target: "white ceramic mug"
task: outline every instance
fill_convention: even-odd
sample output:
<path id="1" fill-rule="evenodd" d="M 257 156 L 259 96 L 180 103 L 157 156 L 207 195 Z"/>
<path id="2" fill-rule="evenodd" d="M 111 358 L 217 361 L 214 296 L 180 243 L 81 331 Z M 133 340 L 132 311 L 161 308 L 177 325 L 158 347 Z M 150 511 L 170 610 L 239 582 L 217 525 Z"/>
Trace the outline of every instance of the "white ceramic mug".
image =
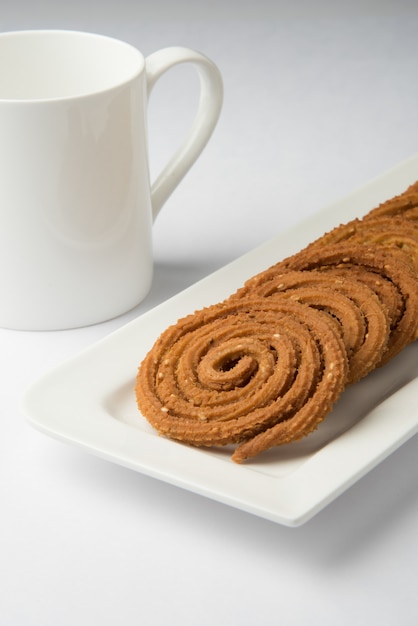
<path id="1" fill-rule="evenodd" d="M 3 33 L 0 38 L 0 326 L 4 328 L 34 330 L 54 330 L 88 325 L 112 318 L 135 307 L 147 294 L 152 278 L 151 225 L 160 208 L 204 148 L 217 122 L 222 104 L 222 80 L 218 69 L 208 58 L 188 48 L 176 47 L 163 49 L 145 58 L 132 45 L 104 36 L 80 32 L 47 30 Z M 164 72 L 178 63 L 192 63 L 200 77 L 200 97 L 198 110 L 184 143 L 154 183 L 150 186 L 146 130 L 146 111 L 150 90 Z"/>

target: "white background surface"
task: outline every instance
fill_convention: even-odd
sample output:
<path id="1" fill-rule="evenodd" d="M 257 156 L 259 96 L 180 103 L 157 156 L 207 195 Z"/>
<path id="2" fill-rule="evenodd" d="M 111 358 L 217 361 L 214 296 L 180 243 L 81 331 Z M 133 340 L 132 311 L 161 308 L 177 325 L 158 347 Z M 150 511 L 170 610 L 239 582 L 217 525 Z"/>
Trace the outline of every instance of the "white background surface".
<path id="1" fill-rule="evenodd" d="M 127 40 L 148 54 L 161 47 L 178 44 L 197 48 L 217 62 L 225 82 L 225 100 L 221 120 L 207 149 L 164 208 L 154 228 L 155 278 L 151 294 L 136 310 L 108 323 L 73 331 L 41 333 L 0 330 L 2 390 L 0 398 L 0 624 L 5 626 L 176 625 L 330 625 L 369 624 L 413 626 L 418 620 L 416 593 L 418 550 L 418 442 L 416 437 L 306 525 L 296 529 L 282 527 L 113 465 L 35 431 L 25 422 L 20 409 L 21 394 L 38 376 L 190 284 L 416 153 L 418 148 L 418 37 L 418 3 L 411 0 L 294 2 L 286 0 L 188 2 L 111 0 L 36 1 L 0 1 L 0 31 L 31 28 L 71 28 L 99 32 Z M 150 134 L 152 169 L 156 173 L 176 145 L 195 108 L 194 76 L 184 68 L 178 68 L 155 89 L 150 104 Z"/>

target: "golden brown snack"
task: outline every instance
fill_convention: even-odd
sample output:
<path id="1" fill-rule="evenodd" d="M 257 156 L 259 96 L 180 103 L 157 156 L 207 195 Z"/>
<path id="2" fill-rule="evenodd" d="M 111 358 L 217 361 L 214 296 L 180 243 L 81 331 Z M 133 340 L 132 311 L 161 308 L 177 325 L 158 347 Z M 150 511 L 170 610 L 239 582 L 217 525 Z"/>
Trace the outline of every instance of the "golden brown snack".
<path id="1" fill-rule="evenodd" d="M 333 245 L 342 242 L 348 242 L 356 244 L 380 246 L 384 248 L 399 249 L 408 254 L 414 268 L 418 276 L 418 220 L 417 222 L 397 217 L 377 217 L 364 220 L 356 219 L 341 225 L 326 233 L 308 246 L 309 249 L 321 248 L 325 245 Z"/>
<path id="2" fill-rule="evenodd" d="M 284 297 L 303 302 L 315 308 L 325 311 L 340 323 L 349 361 L 348 383 L 354 383 L 369 373 L 381 360 L 386 349 L 390 331 L 390 323 L 387 308 L 372 289 L 365 284 L 343 275 L 335 275 L 331 272 L 303 271 L 288 271 L 281 274 L 277 272 L 266 281 L 248 285 L 239 290 L 233 297 L 245 297 L 250 294 L 266 297 Z"/>
<path id="3" fill-rule="evenodd" d="M 226 300 L 181 319 L 162 334 L 145 358 L 138 371 L 135 390 L 138 408 L 158 432 L 172 439 L 197 446 L 236 445 L 232 458 L 238 464 L 272 447 L 292 442 L 312 432 L 330 411 L 344 388 L 388 361 L 418 337 L 418 181 L 400 195 L 372 210 L 363 218 L 338 226 L 300 251 L 254 276 Z"/>
<path id="4" fill-rule="evenodd" d="M 352 279 L 369 287 L 377 296 L 387 314 L 390 324 L 390 328 L 394 330 L 402 316 L 403 306 L 403 298 L 396 285 L 387 277 L 368 269 L 363 265 L 351 265 L 347 267 L 343 265 L 337 266 L 327 266 L 327 277 L 331 275 L 337 279 Z M 273 292 L 277 281 L 277 277 L 292 270 L 294 260 L 299 258 L 307 250 L 312 250 L 308 247 L 292 257 L 274 265 L 248 279 L 244 284 L 232 297 L 245 297 L 252 293 L 267 296 Z M 308 273 L 303 269 L 307 278 L 313 277 L 316 272 Z"/>
<path id="5" fill-rule="evenodd" d="M 300 438 L 314 430 L 330 411 L 346 384 L 348 369 L 346 351 L 338 329 L 325 314 L 300 303 L 277 299 L 255 298 L 224 302 L 204 309 L 182 319 L 162 334 L 139 368 L 136 389 L 138 407 L 158 432 L 173 439 L 198 446 L 239 444 L 232 457 L 234 461 L 240 462 L 268 448 Z"/>
<path id="6" fill-rule="evenodd" d="M 354 267 L 357 273 L 357 279 L 361 279 L 363 268 L 370 276 L 370 272 L 375 275 L 377 284 L 380 280 L 388 280 L 397 290 L 400 308 L 399 315 L 395 322 L 393 321 L 386 351 L 379 365 L 383 364 L 401 351 L 404 347 L 417 338 L 418 332 L 418 287 L 417 278 L 409 261 L 409 257 L 400 250 L 384 249 L 378 246 L 356 246 L 349 243 L 342 243 L 326 246 L 320 250 L 308 248 L 276 265 L 276 269 L 288 270 L 321 271 L 337 270 L 340 274 L 344 272 L 350 276 Z"/>
<path id="7" fill-rule="evenodd" d="M 369 270 L 361 266 L 352 266 L 347 272 L 347 268 L 329 268 L 326 273 L 340 279 L 348 278 L 353 280 L 370 288 L 378 298 L 384 311 L 387 315 L 391 331 L 395 329 L 402 316 L 403 306 L 403 298 L 396 285 L 388 278 Z"/>
<path id="8" fill-rule="evenodd" d="M 371 210 L 365 217 L 366 219 L 384 216 L 394 217 L 395 216 L 402 217 L 409 220 L 416 221 L 418 220 L 418 182 L 411 185 L 402 193 L 382 203 L 377 207 Z"/>

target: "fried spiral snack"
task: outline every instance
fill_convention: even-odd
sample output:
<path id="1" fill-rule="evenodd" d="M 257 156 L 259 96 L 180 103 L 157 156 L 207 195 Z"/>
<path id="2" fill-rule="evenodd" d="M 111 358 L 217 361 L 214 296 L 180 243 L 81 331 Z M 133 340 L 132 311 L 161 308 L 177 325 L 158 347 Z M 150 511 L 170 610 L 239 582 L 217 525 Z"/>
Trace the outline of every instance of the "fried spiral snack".
<path id="1" fill-rule="evenodd" d="M 387 307 L 382 305 L 381 301 L 372 288 L 358 280 L 330 272 L 304 271 L 288 271 L 284 273 L 276 272 L 266 280 L 262 280 L 261 276 L 256 277 L 239 290 L 233 297 L 246 297 L 250 293 L 265 297 L 281 297 L 299 301 L 326 312 L 339 322 L 348 357 L 349 365 L 348 383 L 356 382 L 374 369 L 385 353 L 390 331 L 390 320 Z"/>
<path id="2" fill-rule="evenodd" d="M 345 347 L 337 326 L 329 322 L 328 316 L 301 303 L 263 298 L 251 298 L 219 303 L 183 318 L 164 332 L 141 364 L 137 378 L 136 395 L 139 408 L 158 432 L 173 439 L 198 446 L 238 444 L 232 457 L 234 461 L 241 462 L 271 447 L 300 438 L 314 430 L 330 411 L 346 384 L 348 369 Z"/>
<path id="3" fill-rule="evenodd" d="M 409 257 L 400 250 L 389 250 L 376 246 L 353 246 L 347 243 L 330 246 L 325 246 L 323 250 L 306 249 L 283 262 L 283 267 L 289 270 L 293 269 L 309 271 L 329 271 L 335 270 L 341 275 L 350 275 L 354 267 L 357 272 L 357 277 L 361 279 L 362 270 L 375 275 L 377 283 L 382 279 L 390 282 L 397 290 L 399 305 L 399 314 L 392 322 L 386 351 L 378 365 L 382 365 L 392 358 L 411 342 L 417 338 L 418 332 L 418 298 L 417 277 L 409 262 Z M 281 266 L 280 262 L 277 267 Z"/>
<path id="4" fill-rule="evenodd" d="M 374 369 L 383 365 L 418 337 L 418 181 L 401 194 L 372 210 L 362 219 L 355 219 L 324 234 L 299 252 L 275 264 L 251 278 L 229 298 L 181 319 L 162 333 L 139 367 L 135 389 L 138 408 L 159 433 L 172 439 L 196 446 L 236 446 L 231 460 L 240 463 L 270 448 L 295 441 L 315 430 L 328 414 L 347 385 L 355 383 Z"/>
<path id="5" fill-rule="evenodd" d="M 326 233 L 308 246 L 309 249 L 316 249 L 323 248 L 324 245 L 333 245 L 339 243 L 349 242 L 355 244 L 366 245 L 371 246 L 372 245 L 396 250 L 400 249 L 408 255 L 414 269 L 418 273 L 418 221 L 416 222 L 402 218 L 377 217 L 362 220 L 357 219 L 341 225 Z"/>
<path id="6" fill-rule="evenodd" d="M 406 189 L 406 191 L 382 203 L 377 207 L 371 210 L 365 217 L 365 219 L 371 219 L 384 216 L 389 217 L 401 217 L 413 221 L 418 221 L 418 181 L 417 181 Z"/>

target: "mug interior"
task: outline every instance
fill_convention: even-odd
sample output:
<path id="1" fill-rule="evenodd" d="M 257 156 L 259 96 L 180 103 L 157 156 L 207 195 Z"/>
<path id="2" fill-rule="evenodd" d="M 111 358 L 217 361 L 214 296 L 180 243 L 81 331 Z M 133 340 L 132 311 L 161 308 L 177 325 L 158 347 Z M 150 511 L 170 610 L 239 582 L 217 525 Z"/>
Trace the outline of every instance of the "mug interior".
<path id="1" fill-rule="evenodd" d="M 140 52 L 130 45 L 109 37 L 86 33 L 67 31 L 24 31 L 0 34 L 0 100 L 45 100 L 78 97 L 107 90 L 124 83 L 143 70 L 144 60 Z"/>

